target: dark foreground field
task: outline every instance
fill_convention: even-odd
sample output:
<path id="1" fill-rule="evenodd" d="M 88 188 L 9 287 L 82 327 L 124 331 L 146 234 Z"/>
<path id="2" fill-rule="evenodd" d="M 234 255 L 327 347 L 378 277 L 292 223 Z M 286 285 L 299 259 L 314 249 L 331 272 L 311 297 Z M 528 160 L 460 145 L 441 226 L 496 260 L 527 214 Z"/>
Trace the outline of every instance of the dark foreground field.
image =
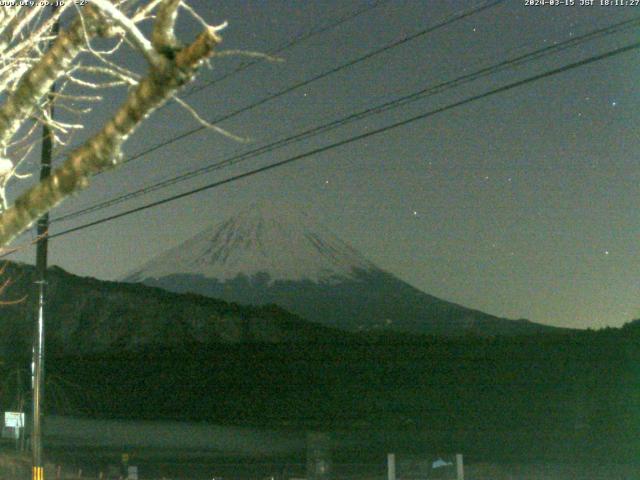
<path id="1" fill-rule="evenodd" d="M 470 337 L 455 339 L 397 336 L 386 334 L 337 343 L 315 342 L 273 344 L 255 343 L 197 345 L 88 356 L 49 357 L 49 376 L 61 379 L 65 402 L 49 406 L 51 413 L 77 417 L 128 420 L 165 420 L 296 431 L 322 430 L 349 432 L 368 441 L 369 451 L 409 450 L 463 452 L 477 461 L 496 462 L 632 462 L 640 458 L 640 321 L 625 328 L 607 331 L 501 338 Z"/>
<path id="2" fill-rule="evenodd" d="M 127 454 L 130 465 L 138 466 L 141 479 L 209 480 L 213 478 L 228 480 L 283 480 L 306 477 L 306 437 L 308 432 L 294 429 L 273 429 L 214 425 L 200 422 L 96 420 L 65 417 L 48 417 L 45 431 L 45 447 L 49 478 L 73 479 L 77 478 L 94 479 L 118 478 L 121 473 L 122 455 Z M 362 429 L 358 431 L 329 431 L 334 479 L 359 480 L 385 480 L 387 474 L 386 453 L 396 453 L 399 479 L 418 478 L 401 470 L 403 462 L 427 462 L 443 453 L 443 449 L 426 441 L 433 437 L 426 433 L 418 435 L 410 431 L 401 432 Z M 640 462 L 630 463 L 613 456 L 605 461 L 596 461 L 586 457 L 579 461 L 554 460 L 551 451 L 546 461 L 527 460 L 506 454 L 483 458 L 463 452 L 465 456 L 465 480 L 631 480 L 640 478 Z M 0 479 L 25 480 L 29 478 L 29 457 L 17 457 L 10 443 L 4 443 L 0 464 Z"/>
<path id="3" fill-rule="evenodd" d="M 299 458 L 273 459 L 222 458 L 201 453 L 197 455 L 176 455 L 166 451 L 149 452 L 133 457 L 130 463 L 138 466 L 140 480 L 208 480 L 214 479 L 235 480 L 287 480 L 293 478 L 305 478 L 305 461 Z M 608 463 L 565 464 L 557 463 L 491 463 L 476 462 L 465 464 L 464 479 L 469 480 L 633 480 L 640 478 L 640 465 Z M 48 457 L 45 479 L 76 480 L 118 479 L 122 473 L 119 463 L 120 454 L 114 451 L 85 451 L 81 449 L 76 452 L 52 452 Z M 387 480 L 386 466 L 380 458 L 378 462 L 358 463 L 335 463 L 333 479 L 362 480 Z M 31 478 L 29 458 L 3 453 L 0 457 L 0 480 L 26 480 Z"/>
<path id="4" fill-rule="evenodd" d="M 50 459 L 95 475 L 118 463 L 121 453 L 129 453 L 153 477 L 212 479 L 217 469 L 225 469 L 221 478 L 264 478 L 283 475 L 282 465 L 304 463 L 307 431 L 331 432 L 335 465 L 360 464 L 360 470 L 349 471 L 344 477 L 385 475 L 384 460 L 389 452 L 417 455 L 442 452 L 465 454 L 468 478 L 558 479 L 569 478 L 640 479 L 635 463 L 640 457 L 640 321 L 619 329 L 512 337 L 466 337 L 451 339 L 397 335 L 385 331 L 337 341 L 261 342 L 179 344 L 170 348 L 155 346 L 96 354 L 60 355 L 53 348 L 47 364 L 46 447 Z M 274 462 L 279 466 L 243 472 L 241 467 L 253 462 Z M 28 369 L 28 358 L 15 362 Z"/>

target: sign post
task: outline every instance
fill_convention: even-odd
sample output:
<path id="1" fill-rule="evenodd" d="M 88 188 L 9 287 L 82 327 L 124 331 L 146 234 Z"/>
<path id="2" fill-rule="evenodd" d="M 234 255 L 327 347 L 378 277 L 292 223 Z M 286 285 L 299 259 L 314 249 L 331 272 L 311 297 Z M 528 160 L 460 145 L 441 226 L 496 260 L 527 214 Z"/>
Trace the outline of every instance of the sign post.
<path id="1" fill-rule="evenodd" d="M 16 450 L 20 449 L 19 448 L 19 444 L 21 436 L 21 431 L 25 425 L 25 416 L 23 412 L 10 412 L 6 411 L 4 415 L 4 429 L 10 437 L 8 438 L 14 438 L 16 442 Z M 3 431 L 3 437 L 5 436 Z"/>

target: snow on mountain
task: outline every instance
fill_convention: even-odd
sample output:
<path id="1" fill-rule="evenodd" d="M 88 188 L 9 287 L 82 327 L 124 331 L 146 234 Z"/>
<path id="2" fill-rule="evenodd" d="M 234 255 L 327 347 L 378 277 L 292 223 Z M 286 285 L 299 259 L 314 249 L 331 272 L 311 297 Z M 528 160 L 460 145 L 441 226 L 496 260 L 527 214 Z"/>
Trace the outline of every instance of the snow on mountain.
<path id="1" fill-rule="evenodd" d="M 483 334 L 524 333 L 539 331 L 542 326 L 525 321 L 512 321 L 474 310 L 428 295 L 376 266 L 353 248 L 305 215 L 286 205 L 268 203 L 251 207 L 157 257 L 124 279 L 128 282 L 138 282 L 180 293 L 195 293 L 236 303 L 257 305 L 276 304 L 308 320 L 339 329 L 355 331 L 360 330 L 390 329 L 407 332 L 447 335 L 458 335 L 471 332 Z"/>
<path id="2" fill-rule="evenodd" d="M 352 247 L 327 230 L 314 223 L 307 215 L 280 204 L 267 203 L 262 205 L 254 204 L 239 214 L 201 232 L 191 239 L 171 249 L 157 257 L 137 271 L 127 276 L 127 280 L 132 281 L 183 274 L 196 275 L 221 281 L 230 280 L 240 275 L 251 277 L 260 273 L 267 273 L 271 282 L 279 280 L 307 280 L 319 283 L 333 283 L 348 278 L 353 278 L 357 270 L 372 270 L 377 268 Z"/>

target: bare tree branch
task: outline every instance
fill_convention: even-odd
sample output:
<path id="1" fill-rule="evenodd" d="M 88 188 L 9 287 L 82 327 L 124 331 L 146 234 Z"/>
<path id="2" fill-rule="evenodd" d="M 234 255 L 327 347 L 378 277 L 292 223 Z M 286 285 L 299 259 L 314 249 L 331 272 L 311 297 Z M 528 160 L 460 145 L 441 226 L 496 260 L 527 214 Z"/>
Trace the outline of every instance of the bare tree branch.
<path id="1" fill-rule="evenodd" d="M 92 174 L 111 168 L 118 163 L 122 144 L 148 115 L 174 95 L 180 87 L 191 80 L 202 63 L 213 54 L 214 48 L 221 40 L 217 32 L 225 26 L 208 27 L 189 45 L 180 49 L 176 49 L 173 26 L 177 4 L 174 0 L 165 0 L 158 15 L 161 27 L 154 28 L 153 44 L 157 57 L 150 64 L 150 71 L 129 94 L 128 98 L 102 130 L 86 143 L 69 154 L 67 159 L 48 179 L 26 191 L 16 199 L 15 203 L 0 216 L 0 245 L 5 245 L 30 226 L 33 222 L 68 196 L 86 187 Z M 36 78 L 41 82 L 50 85 L 53 80 L 70 69 L 69 58 L 76 54 L 83 35 L 77 21 L 72 35 L 69 31 L 55 43 L 61 52 L 49 56 L 48 62 L 56 66 L 44 68 Z M 16 128 L 14 116 L 33 109 L 36 95 L 32 90 L 36 90 L 41 96 L 46 94 L 47 89 L 38 84 L 25 90 L 30 102 L 17 102 L 13 110 L 0 109 L 0 142 L 11 136 L 6 132 Z"/>
<path id="2" fill-rule="evenodd" d="M 134 22 L 125 15 L 108 0 L 92 0 L 93 5 L 102 10 L 122 28 L 135 46 L 145 57 L 150 64 L 154 65 L 160 61 L 158 54 L 151 44 L 137 27 Z"/>
<path id="3" fill-rule="evenodd" d="M 17 131 L 24 120 L 32 114 L 38 103 L 49 91 L 53 83 L 61 76 L 68 71 L 74 58 L 79 54 L 84 43 L 84 31 L 83 24 L 79 19 L 72 23 L 70 28 L 59 35 L 51 49 L 23 76 L 15 90 L 0 109 L 0 148 L 6 145 Z M 99 32 L 101 20 L 92 8 L 88 7 L 85 12 L 90 21 L 88 26 L 91 34 L 95 34 Z"/>

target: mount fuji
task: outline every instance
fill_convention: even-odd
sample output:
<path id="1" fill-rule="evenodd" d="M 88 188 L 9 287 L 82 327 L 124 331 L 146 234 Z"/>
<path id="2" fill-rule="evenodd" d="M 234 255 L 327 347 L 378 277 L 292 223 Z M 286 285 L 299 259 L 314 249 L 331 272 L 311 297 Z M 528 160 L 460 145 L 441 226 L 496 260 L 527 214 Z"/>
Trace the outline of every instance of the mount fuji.
<path id="1" fill-rule="evenodd" d="M 277 304 L 309 320 L 329 326 L 351 331 L 383 329 L 423 334 L 454 335 L 473 333 L 484 335 L 533 333 L 554 329 L 524 320 L 511 320 L 497 317 L 436 298 L 421 291 L 375 265 L 355 249 L 304 214 L 288 206 L 270 203 L 263 205 L 253 205 L 239 214 L 201 232 L 191 239 L 161 254 L 122 280 L 129 282 L 141 283 L 180 293 L 190 292 L 244 304 Z"/>

